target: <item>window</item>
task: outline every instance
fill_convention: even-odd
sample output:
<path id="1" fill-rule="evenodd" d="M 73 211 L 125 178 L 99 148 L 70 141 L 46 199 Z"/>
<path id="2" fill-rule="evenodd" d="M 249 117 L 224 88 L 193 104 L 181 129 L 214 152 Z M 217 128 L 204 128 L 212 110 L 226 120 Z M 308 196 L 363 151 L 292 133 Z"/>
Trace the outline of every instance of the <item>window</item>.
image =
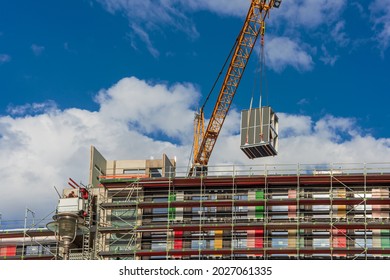
<path id="1" fill-rule="evenodd" d="M 372 239 L 356 238 L 355 241 L 355 247 L 360 248 L 371 248 L 373 247 L 373 243 Z M 367 240 L 367 244 L 366 242 Z"/>
<path id="2" fill-rule="evenodd" d="M 199 221 L 203 216 L 203 219 L 212 218 L 212 217 L 216 217 L 216 213 L 217 209 L 216 207 L 192 207 L 192 220 L 197 221 Z M 209 197 L 207 196 L 194 196 L 193 195 L 192 200 L 198 201 L 202 201 L 209 200 Z M 211 195 L 210 197 L 215 200 L 216 198 L 216 196 L 215 195 Z"/>
<path id="3" fill-rule="evenodd" d="M 42 251 L 42 250 L 41 246 L 37 245 L 33 245 L 29 246 L 26 246 L 26 255 L 40 255 Z"/>
<path id="4" fill-rule="evenodd" d="M 202 240 L 196 239 L 191 241 L 191 249 L 206 249 L 207 247 L 207 242 L 206 240 Z"/>
<path id="5" fill-rule="evenodd" d="M 288 232 L 286 231 L 275 231 L 271 233 L 272 242 L 272 248 L 284 248 L 288 247 Z"/>
<path id="6" fill-rule="evenodd" d="M 113 226 L 131 226 L 135 225 L 136 220 L 136 216 L 137 214 L 135 209 L 123 209 L 119 210 L 112 210 L 111 221 Z"/>
<path id="7" fill-rule="evenodd" d="M 157 240 L 158 241 L 152 240 L 151 247 L 152 250 L 161 251 L 166 250 L 167 246 L 166 242 L 165 241 Z"/>
<path id="8" fill-rule="evenodd" d="M 122 251 L 132 250 L 133 248 L 134 242 L 131 242 L 132 239 L 133 241 L 133 235 L 131 234 L 124 234 L 116 233 L 111 235 L 111 238 L 107 239 L 107 241 L 109 244 L 110 251 L 115 251 L 113 252 Z"/>
<path id="9" fill-rule="evenodd" d="M 329 238 L 313 238 L 313 247 L 316 248 L 329 248 L 330 246 L 330 242 Z"/>
<path id="10" fill-rule="evenodd" d="M 167 221 L 168 213 L 168 208 L 154 208 L 152 209 L 153 217 L 153 221 L 161 221 L 165 222 Z M 153 202 L 167 202 L 169 198 L 165 197 L 155 197 L 157 198 L 153 198 Z"/>
<path id="11" fill-rule="evenodd" d="M 234 249 L 247 248 L 247 239 L 245 238 L 242 238 L 238 239 L 234 239 L 232 243 L 232 245 Z"/>
<path id="12" fill-rule="evenodd" d="M 150 176 L 154 178 L 158 178 L 162 177 L 162 168 L 150 168 Z"/>

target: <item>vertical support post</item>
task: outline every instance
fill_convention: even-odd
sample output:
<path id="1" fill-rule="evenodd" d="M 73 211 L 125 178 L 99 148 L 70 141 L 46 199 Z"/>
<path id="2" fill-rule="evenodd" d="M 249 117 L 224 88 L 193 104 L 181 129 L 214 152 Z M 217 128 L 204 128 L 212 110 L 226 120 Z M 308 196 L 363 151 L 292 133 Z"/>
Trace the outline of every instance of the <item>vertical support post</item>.
<path id="1" fill-rule="evenodd" d="M 198 258 L 200 261 L 201 257 L 201 251 L 202 253 L 201 245 L 201 241 L 205 240 L 204 239 L 204 237 L 202 233 L 202 225 L 204 216 L 203 215 L 203 191 L 204 193 L 203 186 L 203 181 L 204 175 L 202 174 L 200 178 L 200 187 L 199 194 L 200 192 L 199 209 L 199 230 L 198 235 L 199 233 L 198 240 Z"/>
<path id="2" fill-rule="evenodd" d="M 170 227 L 170 221 L 173 215 L 171 207 L 170 208 L 172 198 L 171 197 L 171 182 L 169 179 L 168 186 L 168 191 L 167 198 L 168 202 L 167 207 L 167 222 L 166 241 L 166 259 L 169 259 L 169 255 L 170 245 L 172 242 L 173 237 L 169 235 L 171 234 Z"/>
<path id="3" fill-rule="evenodd" d="M 368 258 L 367 253 L 368 249 L 367 242 L 367 175 L 366 164 L 364 164 L 364 231 L 365 229 L 364 236 L 364 240 L 365 256 L 365 260 L 369 259 Z"/>
<path id="4" fill-rule="evenodd" d="M 138 245 L 140 238 L 138 238 L 138 236 L 139 234 L 137 229 L 139 225 L 143 225 L 141 224 L 141 220 L 139 218 L 139 210 L 140 194 L 139 190 L 140 191 L 139 181 L 138 179 L 136 186 L 136 195 L 135 214 L 135 227 L 134 231 L 136 239 L 135 238 L 133 250 L 134 254 L 133 255 L 133 259 L 136 260 L 137 256 Z M 141 217 L 142 219 L 142 214 Z"/>
<path id="5" fill-rule="evenodd" d="M 264 239 L 263 244 L 264 252 L 263 259 L 266 260 L 267 258 L 267 249 L 269 246 L 269 235 L 267 229 L 267 225 L 269 217 L 269 210 L 267 205 L 267 201 L 269 198 L 268 188 L 267 179 L 267 172 L 265 172 L 264 185 L 264 211 L 265 209 L 264 222 L 263 233 Z M 266 166 L 265 169 L 266 171 Z"/>
<path id="6" fill-rule="evenodd" d="M 333 233 L 334 223 L 333 200 L 333 163 L 331 164 L 330 181 L 330 190 L 329 194 L 330 204 L 330 241 L 329 239 L 330 244 L 331 260 L 333 260 Z"/>
<path id="7" fill-rule="evenodd" d="M 298 163 L 297 182 L 297 193 L 296 197 L 297 207 L 296 211 L 297 221 L 297 246 L 296 250 L 297 254 L 297 258 L 299 261 L 300 257 L 300 248 L 301 244 L 300 229 L 300 164 Z"/>
<path id="8" fill-rule="evenodd" d="M 25 241 L 27 234 L 27 226 L 28 212 L 30 212 L 32 216 L 32 226 L 35 226 L 35 213 L 26 207 L 25 210 L 24 224 L 23 237 L 22 254 L 22 259 L 24 259 L 25 251 Z"/>
<path id="9" fill-rule="evenodd" d="M 234 259 L 234 250 L 233 246 L 234 236 L 234 226 L 236 219 L 235 219 L 237 216 L 237 207 L 235 204 L 236 190 L 235 179 L 233 176 L 232 181 L 232 195 L 231 202 L 232 200 L 231 223 L 231 245 L 230 243 L 231 249 L 231 259 Z"/>
<path id="10" fill-rule="evenodd" d="M 27 223 L 27 219 L 28 209 L 26 206 L 25 211 L 24 222 L 23 239 L 22 250 L 22 254 L 21 258 L 24 259 L 25 247 L 26 231 Z"/>

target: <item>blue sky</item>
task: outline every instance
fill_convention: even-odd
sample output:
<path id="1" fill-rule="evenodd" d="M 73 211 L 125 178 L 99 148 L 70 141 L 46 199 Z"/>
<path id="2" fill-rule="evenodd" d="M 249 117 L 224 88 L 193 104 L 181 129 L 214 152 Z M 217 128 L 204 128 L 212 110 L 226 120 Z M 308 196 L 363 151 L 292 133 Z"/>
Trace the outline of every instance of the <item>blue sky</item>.
<path id="1" fill-rule="evenodd" d="M 52 186 L 65 186 L 68 177 L 88 183 L 89 145 L 95 145 L 109 159 L 158 157 L 163 153 L 178 157 L 179 164 L 187 164 L 192 138 L 192 121 L 194 112 L 201 104 L 211 87 L 241 27 L 249 5 L 249 0 L 174 0 L 168 1 L 132 0 L 4 0 L 0 4 L 0 172 L 5 184 L 27 194 L 40 193 L 42 200 L 32 200 L 12 194 L 14 203 L 2 201 L 0 209 L 4 219 L 23 215 L 24 207 L 31 207 L 43 215 L 55 206 L 56 200 Z M 267 23 L 266 48 L 267 82 L 268 88 L 265 100 L 279 114 L 281 129 L 280 155 L 264 162 L 361 162 L 388 161 L 390 154 L 389 74 L 390 70 L 390 0 L 355 1 L 337 0 L 284 0 L 280 8 L 273 10 Z M 256 53 L 254 53 L 233 103 L 232 109 L 213 154 L 211 163 L 248 163 L 238 147 L 239 112 L 249 107 L 254 81 L 258 79 Z M 215 103 L 216 92 L 206 108 L 206 119 Z M 0 197 L 9 196 L 9 190 L 1 188 Z"/>

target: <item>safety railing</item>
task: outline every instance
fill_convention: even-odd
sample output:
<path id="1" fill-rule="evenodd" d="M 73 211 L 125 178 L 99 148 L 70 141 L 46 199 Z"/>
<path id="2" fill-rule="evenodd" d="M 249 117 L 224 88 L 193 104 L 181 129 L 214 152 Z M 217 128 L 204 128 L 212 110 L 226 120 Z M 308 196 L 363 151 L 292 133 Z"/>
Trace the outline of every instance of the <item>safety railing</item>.
<path id="1" fill-rule="evenodd" d="M 270 164 L 248 165 L 237 165 L 233 164 L 221 165 L 209 165 L 203 172 L 199 172 L 199 175 L 205 177 L 235 177 L 239 176 L 243 177 L 260 176 L 278 176 L 299 175 L 330 175 L 328 176 L 343 175 L 370 174 L 377 174 L 379 175 L 390 174 L 390 162 L 386 162 L 384 163 L 345 163 L 301 164 Z M 188 176 L 188 167 L 172 167 L 169 171 L 167 177 L 183 178 Z"/>

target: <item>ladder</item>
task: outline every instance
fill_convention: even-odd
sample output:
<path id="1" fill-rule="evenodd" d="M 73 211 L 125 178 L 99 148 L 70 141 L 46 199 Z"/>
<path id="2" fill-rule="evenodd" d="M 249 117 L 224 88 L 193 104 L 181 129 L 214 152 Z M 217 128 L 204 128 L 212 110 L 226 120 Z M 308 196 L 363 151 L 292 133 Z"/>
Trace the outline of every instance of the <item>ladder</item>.
<path id="1" fill-rule="evenodd" d="M 83 234 L 82 255 L 82 259 L 85 260 L 90 260 L 91 258 L 91 250 L 90 246 L 91 238 L 91 233 L 93 210 L 93 205 L 92 201 L 93 197 L 91 193 L 89 193 L 87 203 L 88 215 L 85 217 L 84 222 L 84 226 L 88 229 L 86 233 Z"/>

